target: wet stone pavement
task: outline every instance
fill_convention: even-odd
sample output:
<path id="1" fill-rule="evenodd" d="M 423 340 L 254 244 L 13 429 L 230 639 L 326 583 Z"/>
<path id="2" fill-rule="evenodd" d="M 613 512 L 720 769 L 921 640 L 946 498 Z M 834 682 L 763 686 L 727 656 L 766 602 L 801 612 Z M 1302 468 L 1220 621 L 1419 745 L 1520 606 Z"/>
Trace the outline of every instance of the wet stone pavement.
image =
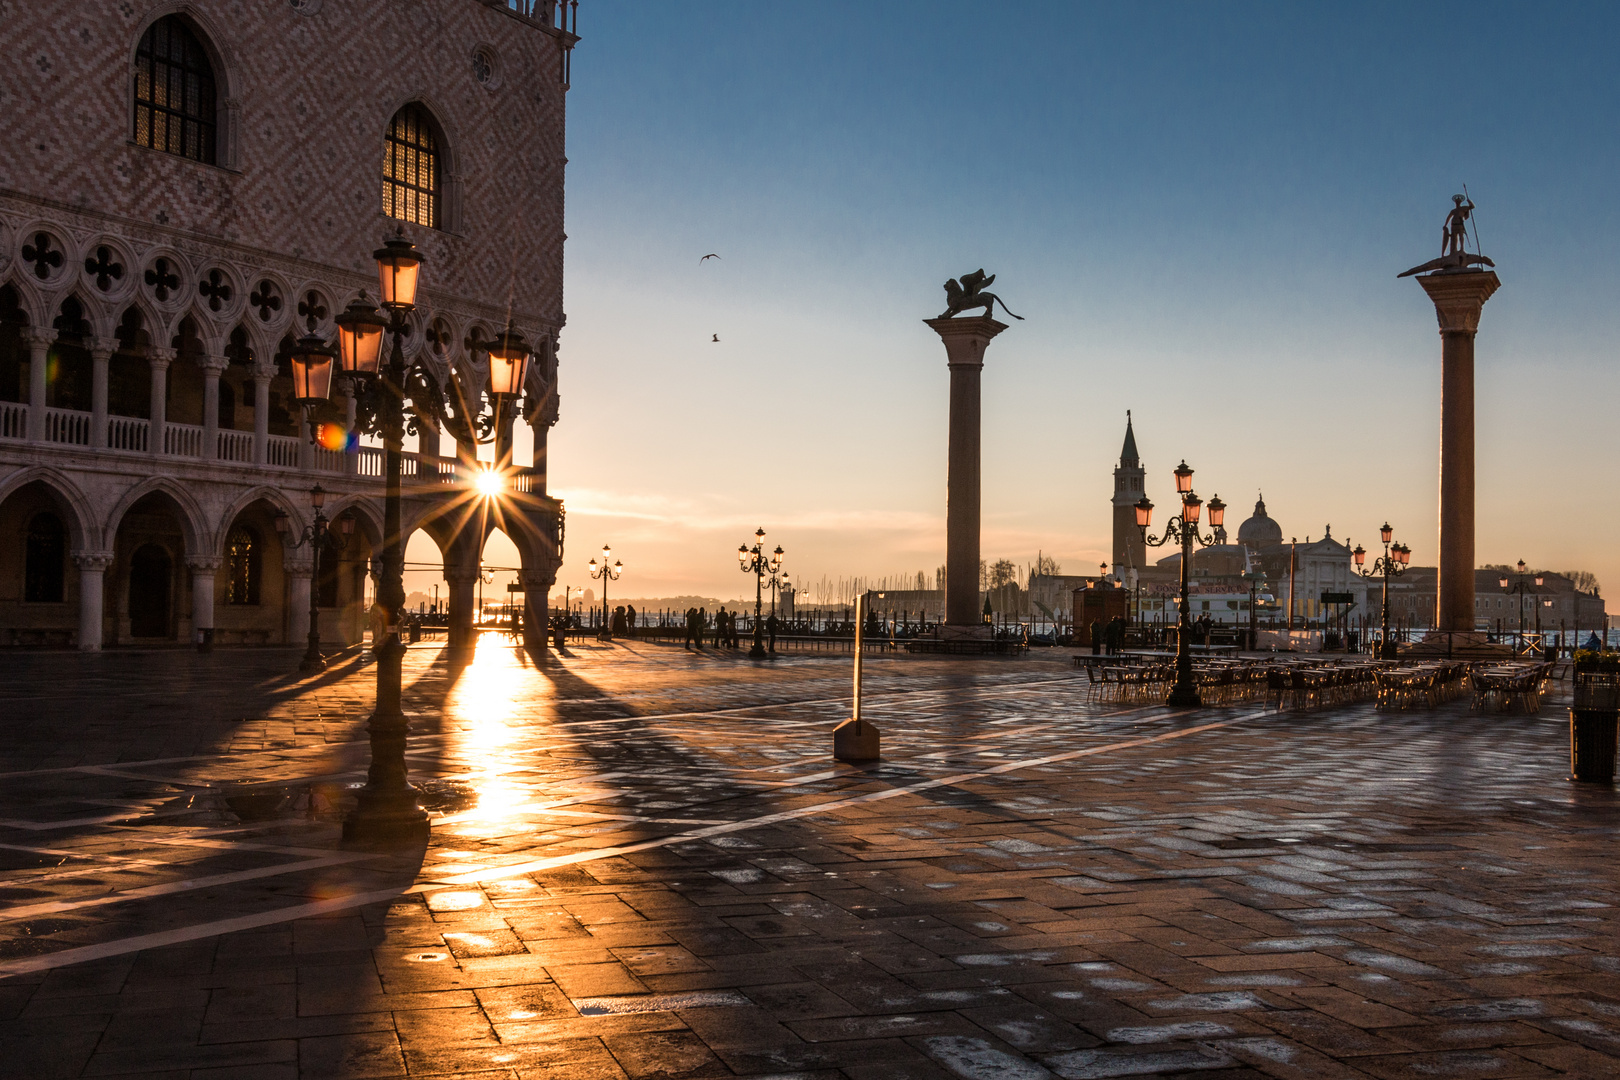
<path id="1" fill-rule="evenodd" d="M 857 768 L 830 759 L 830 729 L 848 713 L 849 658 L 798 655 L 767 664 L 653 645 L 580 646 L 537 667 L 491 636 L 468 665 L 452 665 L 439 647 L 413 647 L 406 661 L 410 767 L 435 815 L 428 849 L 386 857 L 341 848 L 338 824 L 364 768 L 374 668 L 351 653 L 318 679 L 291 677 L 296 650 L 6 655 L 0 727 L 0 1072 L 5 1077 L 466 1077 L 495 1078 L 809 1077 L 860 1080 L 1157 1077 L 1604 1077 L 1620 1075 L 1620 943 L 1617 939 L 1616 792 L 1568 783 L 1566 716 L 1555 697 L 1538 717 L 1469 714 L 1465 703 L 1387 716 L 1360 705 L 1295 716 L 1250 706 L 1193 711 L 1092 703 L 1066 659 L 870 659 L 866 712 L 883 728 L 884 762 Z"/>

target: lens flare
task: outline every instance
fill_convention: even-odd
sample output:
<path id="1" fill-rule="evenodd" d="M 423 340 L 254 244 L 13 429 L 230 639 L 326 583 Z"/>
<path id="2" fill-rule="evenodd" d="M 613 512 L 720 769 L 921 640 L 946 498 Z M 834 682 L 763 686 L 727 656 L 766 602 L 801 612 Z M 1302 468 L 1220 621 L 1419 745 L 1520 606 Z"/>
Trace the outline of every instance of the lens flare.
<path id="1" fill-rule="evenodd" d="M 318 427 L 316 435 L 318 444 L 325 449 L 332 451 L 343 451 L 348 449 L 351 441 L 350 433 L 345 430 L 342 425 L 335 423 L 321 423 Z"/>
<path id="2" fill-rule="evenodd" d="M 478 474 L 476 481 L 476 487 L 480 494 L 486 497 L 493 497 L 500 494 L 504 489 L 505 483 L 501 474 L 493 470 L 485 469 Z"/>

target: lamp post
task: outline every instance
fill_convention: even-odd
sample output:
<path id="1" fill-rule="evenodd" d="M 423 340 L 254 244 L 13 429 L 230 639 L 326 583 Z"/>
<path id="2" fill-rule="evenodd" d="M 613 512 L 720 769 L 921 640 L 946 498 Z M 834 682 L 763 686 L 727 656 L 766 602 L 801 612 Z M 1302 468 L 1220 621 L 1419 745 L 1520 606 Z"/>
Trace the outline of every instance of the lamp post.
<path id="1" fill-rule="evenodd" d="M 598 636 L 599 640 L 612 640 L 612 633 L 610 609 L 608 605 L 608 583 L 619 578 L 623 571 L 623 563 L 616 560 L 610 565 L 609 560 L 612 556 L 610 545 L 605 544 L 602 550 L 600 567 L 594 557 L 587 566 L 591 579 L 601 579 L 603 583 L 602 599 L 604 616 L 602 628 Z"/>
<path id="2" fill-rule="evenodd" d="M 1358 544 L 1352 553 L 1357 572 L 1366 579 L 1382 577 L 1381 632 L 1379 659 L 1393 660 L 1398 658 L 1396 647 L 1390 636 L 1389 619 L 1390 579 L 1404 572 L 1410 560 L 1410 548 L 1402 543 L 1392 543 L 1393 528 L 1386 522 L 1380 529 L 1381 541 L 1384 547 L 1384 555 L 1375 562 L 1371 571 L 1363 569 L 1367 552 Z"/>
<path id="3" fill-rule="evenodd" d="M 1173 471 L 1183 511 L 1167 523 L 1165 534 L 1159 538 L 1149 536 L 1153 504 L 1145 494 L 1135 505 L 1137 524 L 1146 545 L 1156 547 L 1175 541 L 1181 546 L 1180 593 L 1175 683 L 1165 701 L 1170 706 L 1199 707 L 1201 700 L 1193 674 L 1190 647 L 1189 565 L 1194 542 L 1210 547 L 1215 541 L 1214 534 L 1206 537 L 1199 534 L 1198 528 L 1203 502 L 1192 490 L 1191 480 L 1194 472 L 1183 460 Z M 1215 532 L 1223 528 L 1225 505 L 1217 495 L 1209 501 L 1210 525 Z"/>
<path id="4" fill-rule="evenodd" d="M 404 754 L 409 726 L 401 708 L 403 643 L 398 632 L 404 599 L 401 473 L 403 437 L 423 420 L 465 442 L 479 443 L 501 438 L 523 388 L 530 358 L 527 346 L 511 325 L 488 346 L 490 412 L 484 412 L 482 401 L 447 400 L 434 375 L 419 360 L 406 365 L 402 338 L 409 332 L 423 257 L 401 231 L 372 254 L 378 269 L 379 298 L 387 314 L 383 315 L 363 292 L 337 317 L 339 365 L 355 385 L 356 428 L 381 438 L 384 445 L 384 528 L 377 601 L 387 615 L 384 639 L 376 648 L 377 688 L 374 710 L 368 724 L 371 758 L 366 785 L 357 792 L 358 805 L 343 824 L 346 842 L 425 842 L 429 823 L 408 780 Z M 332 350 L 312 334 L 299 340 L 290 358 L 299 401 L 312 412 L 331 408 L 329 397 L 334 364 Z M 392 348 L 383 359 L 384 334 L 392 335 Z"/>
<path id="5" fill-rule="evenodd" d="M 304 527 L 297 539 L 292 539 L 290 520 L 286 512 L 278 510 L 275 515 L 275 526 L 285 545 L 295 550 L 307 545 L 311 547 L 313 559 L 309 611 L 310 622 L 306 652 L 299 665 L 300 672 L 309 673 L 323 670 L 326 665 L 320 650 L 320 638 L 318 624 L 319 593 L 321 578 L 321 552 L 325 549 L 335 552 L 345 549 L 347 537 L 353 533 L 355 523 L 352 517 L 345 516 L 339 523 L 339 536 L 333 536 L 322 510 L 327 494 L 318 483 L 311 489 L 310 496 L 314 514 L 313 523 Z"/>
<path id="6" fill-rule="evenodd" d="M 1250 570 L 1243 573 L 1242 578 L 1250 583 L 1250 594 L 1248 645 L 1250 650 L 1256 649 L 1257 637 L 1257 600 L 1260 587 L 1266 583 L 1266 576 L 1262 570 Z"/>
<path id="7" fill-rule="evenodd" d="M 756 544 L 751 548 L 745 543 L 738 548 L 740 567 L 743 573 L 753 573 L 756 577 L 756 606 L 753 630 L 753 640 L 748 655 L 750 659 L 763 659 L 769 657 L 763 641 L 762 613 L 763 584 L 767 574 L 774 576 L 780 569 L 784 553 L 779 544 L 772 553 L 765 553 L 762 546 L 766 531 L 761 528 L 756 531 Z"/>
<path id="8" fill-rule="evenodd" d="M 1506 591 L 1517 595 L 1519 620 L 1517 649 L 1522 651 L 1525 619 L 1523 598 L 1528 589 L 1526 578 L 1531 577 L 1536 588 L 1540 588 L 1544 582 L 1544 576 L 1539 573 L 1528 575 L 1526 563 L 1521 559 L 1516 564 L 1516 574 L 1512 579 L 1506 572 L 1499 577 L 1499 585 Z M 1538 628 L 1539 630 L 1539 607 L 1537 611 Z"/>

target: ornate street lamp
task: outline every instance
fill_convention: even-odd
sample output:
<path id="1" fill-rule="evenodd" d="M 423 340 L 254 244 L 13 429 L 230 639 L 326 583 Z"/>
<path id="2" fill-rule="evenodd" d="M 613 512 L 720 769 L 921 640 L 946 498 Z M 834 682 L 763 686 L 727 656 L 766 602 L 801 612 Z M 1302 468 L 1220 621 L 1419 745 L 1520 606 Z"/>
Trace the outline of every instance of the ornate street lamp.
<path id="1" fill-rule="evenodd" d="M 309 612 L 309 627 L 306 652 L 299 665 L 300 672 L 311 673 L 323 670 L 326 665 L 320 649 L 318 621 L 320 583 L 322 579 L 321 558 L 323 550 L 335 554 L 346 549 L 347 539 L 354 531 L 355 521 L 351 515 L 340 519 L 337 536 L 333 534 L 322 511 L 327 494 L 317 483 L 311 490 L 310 494 L 314 515 L 313 522 L 305 527 L 296 539 L 292 539 L 290 520 L 285 511 L 278 510 L 275 515 L 275 526 L 285 545 L 295 550 L 308 544 L 312 552 L 312 567 Z"/>
<path id="2" fill-rule="evenodd" d="M 1266 574 L 1260 570 L 1250 570 L 1243 573 L 1242 578 L 1250 583 L 1249 627 L 1248 646 L 1251 650 L 1256 649 L 1257 637 L 1257 601 L 1260 588 L 1267 583 Z"/>
<path id="3" fill-rule="evenodd" d="M 1176 680 L 1166 700 L 1170 706 L 1199 707 L 1201 700 L 1193 674 L 1190 648 L 1191 626 L 1189 592 L 1189 572 L 1191 552 L 1195 542 L 1207 546 L 1215 544 L 1214 532 L 1223 528 L 1226 505 L 1216 495 L 1209 503 L 1211 535 L 1205 538 L 1197 530 L 1204 502 L 1193 492 L 1191 482 L 1194 471 L 1183 460 L 1174 471 L 1177 489 L 1182 501 L 1182 512 L 1168 522 L 1163 537 L 1155 538 L 1149 535 L 1153 505 L 1145 494 L 1135 505 L 1137 525 L 1147 546 L 1162 546 L 1171 542 L 1179 543 L 1181 549 L 1179 618 L 1177 639 Z"/>
<path id="4" fill-rule="evenodd" d="M 376 601 L 386 612 L 385 639 L 376 646 L 377 688 L 375 708 L 368 724 L 371 758 L 367 783 L 357 794 L 358 806 L 343 824 L 345 841 L 426 841 L 429 823 L 408 780 L 404 756 L 408 724 L 401 708 L 403 644 L 398 635 L 404 601 L 401 482 L 403 437 L 427 424 L 450 433 L 459 443 L 483 443 L 497 437 L 527 369 L 515 361 L 522 341 L 510 330 L 499 339 L 504 360 L 491 363 L 490 396 L 496 408 L 486 413 L 481 402 L 448 401 L 430 370 L 419 360 L 406 365 L 402 338 L 409 332 L 423 257 L 400 232 L 375 252 L 382 312 L 362 292 L 337 318 L 338 366 L 355 384 L 356 428 L 383 440 L 385 489 L 383 543 Z M 329 408 L 330 377 L 321 382 L 321 342 L 305 338 L 295 356 L 295 376 L 300 359 L 306 371 L 303 403 L 314 409 Z M 392 349 L 383 357 L 384 334 L 392 336 Z"/>
<path id="5" fill-rule="evenodd" d="M 1524 602 L 1523 597 L 1528 590 L 1527 577 L 1533 579 L 1534 586 L 1539 589 L 1544 583 L 1544 574 L 1538 573 L 1529 576 L 1526 563 L 1521 558 L 1516 565 L 1516 579 L 1511 579 L 1505 572 L 1499 579 L 1499 584 L 1505 591 L 1517 594 L 1519 619 L 1517 651 L 1522 651 L 1525 625 Z M 1539 605 L 1536 613 L 1537 621 L 1537 630 L 1539 634 Z"/>
<path id="6" fill-rule="evenodd" d="M 1404 572 L 1410 560 L 1410 548 L 1400 543 L 1392 544 L 1393 528 L 1386 522 L 1380 529 L 1381 541 L 1384 547 L 1384 555 L 1376 560 L 1371 570 L 1363 569 L 1366 558 L 1366 551 L 1359 543 L 1352 553 L 1356 571 L 1366 579 L 1382 577 L 1381 633 L 1379 659 L 1394 660 L 1398 658 L 1398 650 L 1390 635 L 1389 622 L 1390 578 Z"/>
<path id="7" fill-rule="evenodd" d="M 592 579 L 601 579 L 603 583 L 603 625 L 598 636 L 599 640 L 612 640 L 610 609 L 608 605 L 608 583 L 619 578 L 623 571 L 623 563 L 617 560 L 610 565 L 609 560 L 612 556 L 611 547 L 605 544 L 602 550 L 600 567 L 594 557 L 588 564 L 588 572 Z"/>
<path id="8" fill-rule="evenodd" d="M 762 546 L 766 531 L 761 528 L 756 531 L 756 544 L 751 548 L 745 543 L 738 548 L 740 567 L 743 573 L 753 573 L 756 577 L 756 606 L 753 630 L 753 640 L 748 655 L 750 659 L 763 659 L 769 656 L 764 644 L 762 617 L 763 606 L 762 601 L 764 580 L 767 574 L 774 575 L 779 572 L 784 552 L 779 544 L 772 553 L 765 553 Z"/>

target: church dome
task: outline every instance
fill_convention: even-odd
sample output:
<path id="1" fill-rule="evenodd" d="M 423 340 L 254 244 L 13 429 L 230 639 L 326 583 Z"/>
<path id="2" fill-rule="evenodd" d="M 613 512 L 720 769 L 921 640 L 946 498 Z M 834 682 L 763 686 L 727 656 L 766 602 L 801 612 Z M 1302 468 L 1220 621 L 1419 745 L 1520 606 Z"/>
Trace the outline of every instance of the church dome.
<path id="1" fill-rule="evenodd" d="M 1279 525 L 1267 515 L 1265 504 L 1262 496 L 1256 503 L 1253 515 L 1239 526 L 1237 537 L 1238 543 L 1252 549 L 1257 549 L 1282 544 L 1282 531 Z"/>

